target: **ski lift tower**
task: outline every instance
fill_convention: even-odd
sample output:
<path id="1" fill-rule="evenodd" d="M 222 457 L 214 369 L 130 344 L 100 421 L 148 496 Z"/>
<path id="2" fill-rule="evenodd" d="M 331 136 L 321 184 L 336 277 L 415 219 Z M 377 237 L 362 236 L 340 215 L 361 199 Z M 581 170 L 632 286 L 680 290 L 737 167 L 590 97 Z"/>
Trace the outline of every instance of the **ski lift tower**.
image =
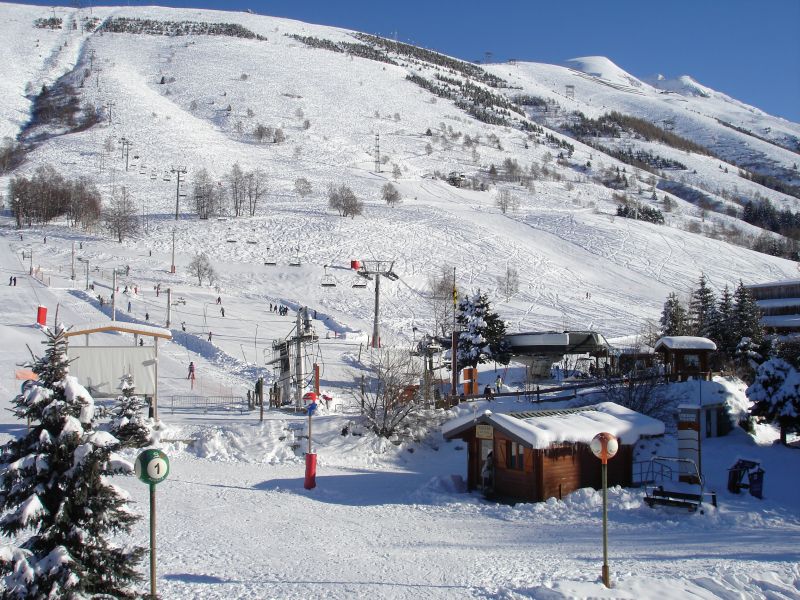
<path id="1" fill-rule="evenodd" d="M 359 269 L 358 274 L 370 280 L 375 279 L 375 302 L 372 348 L 380 348 L 379 316 L 380 280 L 381 276 L 385 277 L 391 281 L 397 281 L 399 277 L 393 270 L 394 261 L 378 260 L 363 260 L 361 263 L 361 269 Z"/>
<path id="2" fill-rule="evenodd" d="M 274 357 L 270 364 L 277 365 L 279 373 L 277 382 L 281 389 L 281 396 L 286 399 L 290 398 L 292 383 L 296 386 L 295 403 L 296 408 L 302 408 L 302 399 L 305 386 L 305 364 L 306 358 L 305 345 L 317 342 L 318 338 L 313 330 L 307 307 L 301 307 L 297 313 L 294 334 L 289 336 L 282 340 L 273 341 L 273 349 Z"/>

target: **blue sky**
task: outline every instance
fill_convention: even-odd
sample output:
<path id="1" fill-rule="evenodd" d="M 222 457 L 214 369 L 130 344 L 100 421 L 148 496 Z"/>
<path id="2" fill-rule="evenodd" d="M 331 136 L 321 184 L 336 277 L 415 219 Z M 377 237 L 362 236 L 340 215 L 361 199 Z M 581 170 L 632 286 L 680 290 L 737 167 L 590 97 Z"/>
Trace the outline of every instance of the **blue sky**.
<path id="1" fill-rule="evenodd" d="M 204 0 L 149 2 L 94 2 L 101 5 L 152 5 L 243 10 L 386 35 L 469 60 L 483 60 L 490 51 L 494 61 L 516 59 L 556 63 L 579 56 L 604 55 L 638 78 L 660 73 L 670 77 L 688 74 L 703 84 L 776 115 L 800 122 L 800 0 L 567 0 L 496 0 L 492 2 L 437 0 L 404 0 L 392 2 L 357 0 L 273 0 L 268 2 Z M 70 4 L 64 0 L 60 2 L 34 1 L 29 4 L 58 5 Z"/>

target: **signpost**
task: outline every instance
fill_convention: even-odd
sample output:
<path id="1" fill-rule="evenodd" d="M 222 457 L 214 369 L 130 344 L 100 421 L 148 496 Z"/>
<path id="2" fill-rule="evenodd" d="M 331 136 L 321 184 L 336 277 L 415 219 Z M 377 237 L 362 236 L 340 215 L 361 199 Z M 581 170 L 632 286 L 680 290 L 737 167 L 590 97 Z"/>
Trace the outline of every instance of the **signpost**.
<path id="1" fill-rule="evenodd" d="M 609 433 L 602 432 L 596 435 L 592 440 L 589 447 L 595 456 L 601 459 L 603 507 L 603 556 L 602 577 L 603 583 L 607 588 L 611 587 L 609 574 L 608 559 L 607 536 L 607 463 L 608 459 L 613 458 L 618 450 L 619 444 L 617 438 Z"/>
<path id="2" fill-rule="evenodd" d="M 150 487 L 150 568 L 151 600 L 157 600 L 156 583 L 156 510 L 155 485 L 166 479 L 169 472 L 169 461 L 167 455 L 158 449 L 147 449 L 140 453 L 136 459 L 134 468 L 136 476 Z"/>

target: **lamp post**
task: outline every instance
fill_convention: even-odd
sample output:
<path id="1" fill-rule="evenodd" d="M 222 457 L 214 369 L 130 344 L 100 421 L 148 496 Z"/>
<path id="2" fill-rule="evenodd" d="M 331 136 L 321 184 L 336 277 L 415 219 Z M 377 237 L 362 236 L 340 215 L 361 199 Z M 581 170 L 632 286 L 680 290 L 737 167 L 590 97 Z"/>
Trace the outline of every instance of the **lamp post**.
<path id="1" fill-rule="evenodd" d="M 608 563 L 607 530 L 607 463 L 608 459 L 613 458 L 618 450 L 619 444 L 617 438 L 609 433 L 603 432 L 596 435 L 592 440 L 590 444 L 590 449 L 597 458 L 601 459 L 603 506 L 603 556 L 602 577 L 603 583 L 607 588 L 611 588 Z"/>

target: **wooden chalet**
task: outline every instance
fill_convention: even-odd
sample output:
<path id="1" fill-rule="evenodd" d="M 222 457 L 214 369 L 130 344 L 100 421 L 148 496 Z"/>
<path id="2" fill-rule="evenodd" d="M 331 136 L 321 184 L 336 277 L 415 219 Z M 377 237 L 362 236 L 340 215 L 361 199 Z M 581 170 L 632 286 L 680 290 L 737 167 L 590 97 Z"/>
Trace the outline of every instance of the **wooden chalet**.
<path id="1" fill-rule="evenodd" d="M 497 497 L 523 501 L 543 501 L 551 497 L 561 498 L 581 487 L 601 487 L 601 463 L 591 452 L 588 444 L 596 434 L 605 431 L 617 436 L 620 441 L 619 451 L 608 465 L 608 485 L 630 486 L 632 481 L 633 447 L 641 437 L 663 435 L 664 423 L 611 402 L 591 406 L 501 414 L 487 411 L 479 415 L 465 415 L 444 425 L 443 434 L 446 439 L 463 439 L 468 446 L 467 481 L 469 491 L 480 489 Z M 491 474 L 486 478 L 488 461 Z"/>
<path id="2" fill-rule="evenodd" d="M 710 356 L 717 348 L 715 343 L 708 338 L 691 336 L 665 336 L 658 340 L 654 348 L 656 352 L 664 355 L 664 362 L 667 378 L 678 381 L 685 381 L 690 378 L 702 378 L 710 380 Z"/>

